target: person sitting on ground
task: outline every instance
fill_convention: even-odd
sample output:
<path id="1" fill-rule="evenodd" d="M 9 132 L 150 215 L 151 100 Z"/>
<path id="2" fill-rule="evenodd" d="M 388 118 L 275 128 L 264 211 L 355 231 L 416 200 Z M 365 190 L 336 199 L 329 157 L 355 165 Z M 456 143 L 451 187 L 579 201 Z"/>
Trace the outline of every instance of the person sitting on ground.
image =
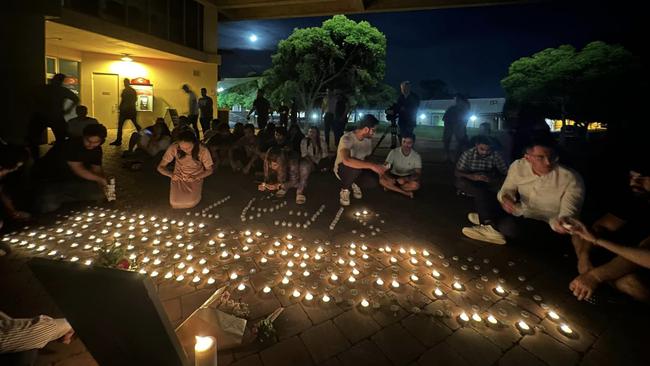
<path id="1" fill-rule="evenodd" d="M 420 181 L 422 170 L 422 163 L 420 155 L 412 148 L 415 142 L 415 136 L 406 132 L 401 137 L 401 146 L 390 151 L 384 163 L 390 170 L 380 176 L 380 184 L 385 188 L 402 194 L 411 198 L 414 196 L 414 192 L 420 188 Z"/>
<path id="2" fill-rule="evenodd" d="M 579 174 L 559 164 L 555 141 L 549 134 L 532 139 L 527 148 L 525 156 L 511 164 L 504 182 L 496 197 L 498 204 L 490 194 L 482 197 L 487 201 L 476 205 L 483 210 L 480 214 L 470 213 L 467 218 L 476 226 L 463 228 L 461 233 L 473 239 L 496 244 L 505 244 L 507 240 L 518 240 L 524 237 L 555 239 L 549 236 L 553 233 L 568 234 L 567 229 L 561 226 L 561 219 L 568 217 L 577 217 L 580 212 L 584 196 L 584 187 Z"/>
<path id="3" fill-rule="evenodd" d="M 74 331 L 66 319 L 60 318 L 55 319 L 45 315 L 40 315 L 33 318 L 13 318 L 0 310 L 0 363 L 27 365 L 34 365 L 38 355 L 38 350 L 44 348 L 50 341 L 58 341 L 64 344 L 70 344 L 74 335 Z"/>
<path id="4" fill-rule="evenodd" d="M 601 283 L 608 282 L 621 292 L 625 293 L 638 300 L 646 302 L 650 302 L 650 277 L 647 270 L 640 270 L 638 266 L 650 268 L 650 173 L 639 168 L 642 172 L 630 171 L 630 187 L 634 197 L 627 199 L 619 200 L 621 207 L 606 214 L 597 220 L 592 226 L 591 230 L 587 229 L 583 223 L 577 220 L 565 220 L 564 225 L 569 228 L 578 259 L 578 267 L 579 275 L 570 284 L 570 289 L 579 300 L 588 299 Z M 598 248 L 602 248 L 618 256 L 605 255 Z M 598 262 L 595 268 L 590 259 L 595 256 Z M 637 246 L 629 244 L 641 243 Z"/>
<path id="5" fill-rule="evenodd" d="M 476 136 L 474 139 L 474 146 L 462 153 L 457 163 L 455 172 L 456 180 L 455 184 L 457 189 L 464 194 L 474 197 L 484 194 L 492 194 L 498 192 L 507 173 L 508 169 L 505 162 L 500 154 L 492 150 L 492 146 L 490 140 L 484 136 Z"/>
<path id="6" fill-rule="evenodd" d="M 71 119 L 67 122 L 68 126 L 67 127 L 68 136 L 71 138 L 78 138 L 82 136 L 83 129 L 90 124 L 98 124 L 97 119 L 87 116 L 88 111 L 86 106 L 82 105 L 76 105 L 76 114 L 77 116 Z"/>
<path id="7" fill-rule="evenodd" d="M 74 138 L 66 140 L 63 144 L 52 147 L 43 158 L 38 161 L 34 168 L 34 176 L 36 184 L 35 205 L 35 211 L 42 213 L 56 211 L 63 203 L 83 201 L 102 201 L 105 197 L 105 189 L 108 183 L 102 167 L 102 159 L 103 155 L 101 146 L 105 141 L 107 134 L 106 128 L 100 124 L 90 124 L 84 128 L 82 138 Z"/>
<path id="8" fill-rule="evenodd" d="M 233 141 L 237 141 L 238 140 L 243 136 L 244 136 L 244 124 L 240 122 L 237 122 L 233 127 L 232 135 L 233 139 Z"/>
<path id="9" fill-rule="evenodd" d="M 202 142 L 205 143 L 218 133 L 217 130 L 217 126 L 221 125 L 220 124 L 220 120 L 218 119 L 213 119 L 210 123 L 210 129 L 204 132 Z"/>
<path id="10" fill-rule="evenodd" d="M 23 147 L 0 144 L 0 201 L 3 205 L 0 209 L 0 229 L 3 227 L 5 218 L 18 221 L 26 220 L 30 218 L 30 214 L 15 208 L 14 201 L 4 185 L 7 176 L 21 168 L 28 159 L 28 151 Z"/>
<path id="11" fill-rule="evenodd" d="M 274 141 L 270 147 L 272 148 L 276 147 L 283 150 L 292 157 L 295 157 L 299 151 L 293 150 L 293 144 L 289 139 L 288 132 L 285 128 L 280 126 L 275 128 L 274 137 Z"/>
<path id="12" fill-rule="evenodd" d="M 301 145 L 302 141 L 305 136 L 302 132 L 300 128 L 297 124 L 294 124 L 289 127 L 287 136 L 288 142 L 291 147 L 292 151 L 297 152 L 301 152 Z"/>
<path id="13" fill-rule="evenodd" d="M 232 166 L 230 159 L 230 152 L 233 142 L 231 133 L 228 124 L 224 122 L 220 124 L 216 127 L 216 134 L 207 141 L 206 145 L 210 151 L 215 166 L 226 165 Z"/>
<path id="14" fill-rule="evenodd" d="M 296 204 L 303 204 L 307 201 L 304 193 L 310 173 L 310 164 L 307 160 L 289 156 L 290 153 L 278 146 L 270 148 L 265 154 L 264 167 L 264 182 L 257 187 L 261 191 L 276 191 L 276 197 L 284 197 L 289 189 L 296 188 Z"/>
<path id="15" fill-rule="evenodd" d="M 159 117 L 155 121 L 154 125 L 148 127 L 138 132 L 134 132 L 130 137 L 128 149 L 124 155 L 128 155 L 136 150 L 141 151 L 152 157 L 166 150 L 171 143 L 171 134 L 166 124 L 164 119 Z"/>
<path id="16" fill-rule="evenodd" d="M 368 188 L 376 187 L 378 185 L 379 177 L 384 174 L 387 169 L 385 166 L 364 160 L 372 153 L 372 138 L 379 122 L 374 116 L 367 114 L 360 119 L 355 130 L 347 132 L 342 136 L 338 146 L 336 160 L 334 166 L 334 173 L 340 181 L 340 204 L 347 207 L 350 203 L 350 189 L 353 189 L 353 194 L 356 199 L 361 199 L 362 195 L 361 186 Z"/>
<path id="17" fill-rule="evenodd" d="M 244 127 L 244 135 L 234 143 L 230 150 L 230 160 L 233 171 L 243 171 L 244 175 L 248 173 L 255 163 L 259 160 L 260 156 L 258 149 L 258 138 L 255 134 L 255 128 L 253 124 L 246 124 Z"/>
<path id="18" fill-rule="evenodd" d="M 208 149 L 200 143 L 192 131 L 185 131 L 180 133 L 176 142 L 169 146 L 162 158 L 157 170 L 163 175 L 171 178 L 169 199 L 172 208 L 181 209 L 186 209 L 194 207 L 200 202 L 202 195 L 203 180 L 213 173 L 213 163 Z M 167 167 L 173 161 L 175 162 L 173 171 L 169 171 Z"/>
<path id="19" fill-rule="evenodd" d="M 328 169 L 327 164 L 328 151 L 326 143 L 322 138 L 318 127 L 314 126 L 309 128 L 307 136 L 302 139 L 300 147 L 301 154 L 301 158 L 306 160 L 311 163 L 311 170 L 325 171 Z"/>

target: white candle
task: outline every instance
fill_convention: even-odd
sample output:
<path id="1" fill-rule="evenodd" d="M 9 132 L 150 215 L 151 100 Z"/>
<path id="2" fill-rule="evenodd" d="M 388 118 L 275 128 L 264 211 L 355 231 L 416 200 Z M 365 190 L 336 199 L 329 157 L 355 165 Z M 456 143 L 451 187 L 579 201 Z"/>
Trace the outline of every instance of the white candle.
<path id="1" fill-rule="evenodd" d="M 432 270 L 432 273 L 433 277 L 438 278 L 440 277 L 440 273 L 436 270 L 434 270 L 436 269 Z"/>
<path id="2" fill-rule="evenodd" d="M 522 320 L 520 320 L 517 324 L 518 328 L 524 331 L 529 331 L 530 329 L 529 325 L 525 322 Z"/>
<path id="3" fill-rule="evenodd" d="M 322 301 L 326 303 L 330 301 L 330 297 L 326 294 L 324 294 L 322 298 Z"/>
<path id="4" fill-rule="evenodd" d="M 472 321 L 473 320 L 477 322 L 481 322 L 482 320 L 482 319 L 479 314 L 475 313 L 473 313 L 472 317 Z"/>
<path id="5" fill-rule="evenodd" d="M 568 325 L 563 323 L 563 324 L 560 325 L 560 331 L 566 335 L 570 335 L 574 332 L 573 331 Z"/>
<path id="6" fill-rule="evenodd" d="M 416 282 L 420 279 L 419 278 L 416 274 L 412 274 L 410 277 L 412 281 Z"/>
<path id="7" fill-rule="evenodd" d="M 311 293 L 307 292 L 305 296 L 305 300 L 310 301 L 313 299 L 313 295 Z"/>
<path id="8" fill-rule="evenodd" d="M 338 280 L 338 276 L 336 274 L 332 273 L 332 275 L 330 277 L 331 281 L 336 281 Z"/>
<path id="9" fill-rule="evenodd" d="M 503 295 L 505 294 L 505 290 L 499 285 L 495 288 L 495 292 L 499 294 L 499 295 Z"/>
<path id="10" fill-rule="evenodd" d="M 239 291 L 243 291 L 247 288 L 246 287 L 244 283 L 240 283 L 237 288 Z"/>
<path id="11" fill-rule="evenodd" d="M 398 284 L 400 283 L 395 280 L 393 280 L 391 285 L 392 285 L 393 288 L 397 288 L 401 285 Z"/>
<path id="12" fill-rule="evenodd" d="M 444 294 L 439 288 L 435 288 L 434 293 L 437 297 L 440 297 L 444 295 Z"/>
<path id="13" fill-rule="evenodd" d="M 297 298 L 301 296 L 301 295 L 300 291 L 296 290 L 294 290 L 293 295 L 293 297 Z"/>
<path id="14" fill-rule="evenodd" d="M 230 279 L 233 280 L 237 279 L 238 276 L 237 273 L 234 272 L 230 274 Z"/>
<path id="15" fill-rule="evenodd" d="M 367 308 L 369 306 L 369 302 L 365 299 L 364 298 L 361 302 L 362 307 Z"/>
<path id="16" fill-rule="evenodd" d="M 491 314 L 487 317 L 488 322 L 491 324 L 496 325 L 498 322 L 496 318 Z"/>
<path id="17" fill-rule="evenodd" d="M 559 320 L 560 318 L 558 314 L 554 311 L 549 311 L 548 313 L 549 317 L 555 320 Z"/>
<path id="18" fill-rule="evenodd" d="M 350 276 L 348 279 L 348 280 L 350 283 L 354 283 L 356 280 L 354 276 Z"/>
<path id="19" fill-rule="evenodd" d="M 263 292 L 265 293 L 269 293 L 271 290 L 272 289 L 268 286 L 266 286 L 263 288 Z"/>
<path id="20" fill-rule="evenodd" d="M 207 283 L 211 285 L 211 284 L 215 283 L 215 279 L 211 277 L 207 280 Z"/>
<path id="21" fill-rule="evenodd" d="M 281 282 L 281 283 L 285 285 L 289 283 L 289 279 L 286 277 L 284 277 Z"/>
<path id="22" fill-rule="evenodd" d="M 464 312 L 462 312 L 459 317 L 460 320 L 464 322 L 468 322 L 469 320 L 469 316 Z"/>
<path id="23" fill-rule="evenodd" d="M 458 290 L 462 290 L 463 289 L 463 285 L 462 284 L 458 282 L 454 282 L 453 285 L 454 289 Z"/>
<path id="24" fill-rule="evenodd" d="M 217 366 L 217 355 L 216 342 L 215 338 L 210 336 L 209 337 L 195 336 L 196 341 L 194 349 L 195 351 L 195 366 Z"/>

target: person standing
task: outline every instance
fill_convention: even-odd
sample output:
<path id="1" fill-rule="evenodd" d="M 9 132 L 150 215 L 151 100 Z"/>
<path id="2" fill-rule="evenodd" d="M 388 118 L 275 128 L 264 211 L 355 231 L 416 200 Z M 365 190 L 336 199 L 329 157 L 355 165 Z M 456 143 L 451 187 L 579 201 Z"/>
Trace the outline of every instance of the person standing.
<path id="1" fill-rule="evenodd" d="M 201 97 L 198 101 L 198 106 L 200 113 L 200 122 L 202 131 L 205 139 L 206 130 L 207 132 L 210 128 L 210 125 L 213 118 L 213 102 L 212 98 L 207 95 L 207 88 L 201 88 Z"/>
<path id="2" fill-rule="evenodd" d="M 298 106 L 296 101 L 295 98 L 292 98 L 291 102 L 290 111 L 290 123 L 293 124 L 297 124 L 298 122 L 298 115 L 299 111 L 298 110 Z"/>
<path id="3" fill-rule="evenodd" d="M 328 88 L 326 91 L 326 95 L 323 99 L 322 108 L 323 114 L 323 128 L 325 140 L 326 145 L 328 150 L 330 145 L 330 132 L 333 126 L 336 106 L 337 101 L 337 97 L 334 90 Z"/>
<path id="4" fill-rule="evenodd" d="M 249 119 L 253 112 L 256 112 L 257 116 L 257 124 L 259 129 L 262 130 L 266 127 L 269 119 L 270 109 L 270 104 L 268 100 L 264 96 L 264 92 L 260 88 L 257 92 L 257 96 L 252 105 L 252 107 L 247 117 Z"/>
<path id="5" fill-rule="evenodd" d="M 403 81 L 400 85 L 401 93 L 396 104 L 398 117 L 399 134 L 400 136 L 407 135 L 413 135 L 417 120 L 417 113 L 420 103 L 420 99 L 418 95 L 411 91 L 410 81 Z"/>
<path id="6" fill-rule="evenodd" d="M 187 83 L 182 86 L 183 91 L 188 95 L 188 118 L 194 130 L 195 134 L 198 140 L 200 136 L 198 127 L 198 123 L 199 109 L 198 104 L 197 97 L 195 93 Z"/>
<path id="7" fill-rule="evenodd" d="M 121 99 L 119 107 L 118 127 L 116 140 L 109 144 L 113 146 L 120 146 L 122 143 L 123 126 L 126 120 L 131 120 L 137 131 L 140 131 L 141 129 L 137 122 L 137 114 L 136 109 L 137 95 L 135 90 L 130 86 L 130 82 L 128 78 L 123 79 L 124 88 L 121 94 Z"/>
<path id="8" fill-rule="evenodd" d="M 452 161 L 450 154 L 450 146 L 452 137 L 455 136 L 458 147 L 458 154 L 465 150 L 465 149 L 469 143 L 466 130 L 466 126 L 469 119 L 470 104 L 467 98 L 459 94 L 455 98 L 455 104 L 447 109 L 443 117 L 444 124 L 443 137 L 443 145 L 446 158 L 448 161 Z"/>
<path id="9" fill-rule="evenodd" d="M 27 138 L 30 149 L 34 158 L 38 158 L 38 147 L 41 143 L 43 137 L 43 133 L 46 128 L 50 127 L 54 133 L 57 145 L 64 142 L 67 136 L 67 126 L 64 115 L 70 112 L 79 102 L 79 97 L 69 89 L 62 85 L 66 77 L 64 74 L 56 74 L 50 81 L 40 92 L 37 97 L 36 106 L 37 110 L 29 124 Z M 64 107 L 66 100 L 70 100 L 68 108 Z"/>
<path id="10" fill-rule="evenodd" d="M 78 105 L 76 108 L 76 113 L 77 117 L 70 119 L 67 123 L 68 135 L 70 138 L 81 137 L 83 130 L 87 125 L 92 124 L 98 124 L 97 119 L 87 116 L 88 111 L 86 106 L 82 105 Z"/>
<path id="11" fill-rule="evenodd" d="M 340 141 L 345 131 L 346 126 L 348 121 L 348 102 L 346 97 L 338 93 L 335 98 L 334 116 L 332 128 L 334 134 L 335 140 L 335 145 L 338 147 Z M 329 150 L 329 143 L 328 148 Z"/>
<path id="12" fill-rule="evenodd" d="M 286 128 L 288 128 L 290 110 L 288 106 L 286 105 L 284 101 L 281 101 L 281 105 L 278 109 L 279 117 L 279 121 L 280 125 Z"/>

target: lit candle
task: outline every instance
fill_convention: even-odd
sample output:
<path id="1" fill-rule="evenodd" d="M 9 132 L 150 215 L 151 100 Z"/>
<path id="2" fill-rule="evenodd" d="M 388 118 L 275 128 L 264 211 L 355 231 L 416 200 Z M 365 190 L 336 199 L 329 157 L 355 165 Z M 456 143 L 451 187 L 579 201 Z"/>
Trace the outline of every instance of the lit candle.
<path id="1" fill-rule="evenodd" d="M 362 307 L 366 308 L 370 305 L 368 301 L 366 299 L 362 299 L 361 304 Z"/>
<path id="2" fill-rule="evenodd" d="M 376 283 L 378 286 L 382 286 L 384 285 L 384 281 L 380 278 L 377 278 Z"/>
<path id="3" fill-rule="evenodd" d="M 350 283 L 354 283 L 356 280 L 354 276 L 350 276 L 348 279 L 348 280 Z"/>
<path id="4" fill-rule="evenodd" d="M 357 213 L 356 211 L 354 215 L 358 217 L 361 216 L 361 212 L 357 211 Z"/>
<path id="5" fill-rule="evenodd" d="M 250 236 L 251 235 L 251 231 L 249 230 L 247 230 L 244 232 L 245 236 Z"/>
<path id="6" fill-rule="evenodd" d="M 391 248 L 389 246 L 385 246 L 385 251 L 389 253 L 391 252 Z"/>
<path id="7" fill-rule="evenodd" d="M 293 297 L 297 298 L 301 296 L 300 290 L 299 292 L 296 288 L 296 290 L 294 290 L 293 295 Z"/>
<path id="8" fill-rule="evenodd" d="M 246 242 L 249 244 L 253 243 L 253 239 L 252 238 L 248 238 L 247 237 Z"/>
<path id="9" fill-rule="evenodd" d="M 410 277 L 412 281 L 416 282 L 420 279 L 419 278 L 416 274 L 412 274 Z"/>
<path id="10" fill-rule="evenodd" d="M 324 294 L 322 298 L 322 301 L 326 303 L 330 301 L 330 297 L 326 294 Z"/>
<path id="11" fill-rule="evenodd" d="M 322 257 L 318 254 L 317 253 L 314 257 L 315 260 L 319 261 L 321 258 Z"/>
<path id="12" fill-rule="evenodd" d="M 233 258 L 235 259 L 239 259 L 240 257 L 240 255 L 236 253 L 237 254 L 234 254 Z"/>
<path id="13" fill-rule="evenodd" d="M 410 262 L 414 265 L 416 265 L 418 262 L 416 258 L 412 257 L 410 260 Z"/>
<path id="14" fill-rule="evenodd" d="M 202 270 L 202 274 L 204 274 L 204 275 L 209 273 L 211 271 L 207 268 L 203 268 Z"/>
<path id="15" fill-rule="evenodd" d="M 264 264 L 268 262 L 266 261 L 268 261 L 266 257 L 262 257 L 260 260 L 261 263 Z"/>
<path id="16" fill-rule="evenodd" d="M 501 295 L 505 295 L 506 291 L 504 290 L 502 286 L 498 285 L 497 285 L 494 290 L 497 294 Z"/>
<path id="17" fill-rule="evenodd" d="M 173 275 L 173 273 L 171 272 L 167 272 L 164 277 L 166 279 L 170 279 Z"/>
<path id="18" fill-rule="evenodd" d="M 525 322 L 522 320 L 521 320 L 517 323 L 517 327 L 521 330 L 524 331 L 528 331 L 530 330 L 530 326 Z"/>
<path id="19" fill-rule="evenodd" d="M 207 280 L 207 283 L 211 285 L 211 284 L 215 283 L 215 279 L 211 277 Z"/>
<path id="20" fill-rule="evenodd" d="M 233 272 L 230 275 L 230 279 L 233 280 L 237 279 L 238 277 L 237 273 Z"/>
<path id="21" fill-rule="evenodd" d="M 285 285 L 289 283 L 289 279 L 287 277 L 283 277 L 282 281 L 280 282 Z"/>
<path id="22" fill-rule="evenodd" d="M 258 231 L 257 230 L 256 235 L 257 237 L 261 237 L 262 236 L 262 232 Z"/>
<path id="23" fill-rule="evenodd" d="M 397 261 L 397 259 L 396 258 L 391 256 L 390 258 L 390 262 L 392 263 L 396 263 Z"/>
<path id="24" fill-rule="evenodd" d="M 291 270 L 287 270 L 285 273 L 286 276 L 288 277 L 292 276 L 293 272 Z"/>
<path id="25" fill-rule="evenodd" d="M 179 282 L 184 280 L 184 276 L 182 274 L 176 277 L 176 281 L 178 281 Z"/>
<path id="26" fill-rule="evenodd" d="M 435 288 L 434 292 L 435 296 L 440 297 L 441 297 L 445 294 L 438 288 Z"/>
<path id="27" fill-rule="evenodd" d="M 73 256 L 70 260 L 72 262 L 76 262 L 80 259 L 76 256 Z"/>
<path id="28" fill-rule="evenodd" d="M 490 324 L 495 325 L 499 322 L 497 320 L 491 313 L 487 318 L 487 320 Z"/>
<path id="29" fill-rule="evenodd" d="M 240 283 L 237 288 L 240 291 L 242 291 L 246 289 L 246 287 L 244 283 Z"/>
<path id="30" fill-rule="evenodd" d="M 178 264 L 177 267 L 177 268 L 182 269 L 184 269 L 186 266 L 184 262 L 182 262 Z"/>
<path id="31" fill-rule="evenodd" d="M 566 335 L 570 335 L 573 334 L 573 330 L 566 324 L 564 323 L 560 325 L 560 328 L 559 328 L 562 333 Z"/>
<path id="32" fill-rule="evenodd" d="M 481 322 L 482 320 L 482 319 L 478 313 L 473 313 L 472 317 L 472 321 L 473 320 L 477 322 Z"/>
<path id="33" fill-rule="evenodd" d="M 453 285 L 454 289 L 458 290 L 462 290 L 463 289 L 463 285 L 457 281 L 453 283 Z"/>
<path id="34" fill-rule="evenodd" d="M 364 209 L 362 212 L 363 215 L 367 215 L 368 213 L 368 211 Z"/>
<path id="35" fill-rule="evenodd" d="M 197 283 L 200 282 L 200 278 L 197 274 L 196 277 L 195 275 L 192 281 L 193 283 Z"/>
<path id="36" fill-rule="evenodd" d="M 309 292 L 307 292 L 304 299 L 308 301 L 311 301 L 313 299 L 313 295 Z"/>
<path id="37" fill-rule="evenodd" d="M 310 274 L 310 272 L 308 271 L 304 271 L 303 274 L 304 277 L 308 277 Z"/>
<path id="38" fill-rule="evenodd" d="M 187 271 L 185 272 L 189 274 L 195 273 L 194 272 L 194 271 L 193 267 L 188 267 Z"/>
<path id="39" fill-rule="evenodd" d="M 287 234 L 286 237 L 288 240 L 292 240 L 293 238 L 294 237 L 290 234 Z"/>
<path id="40" fill-rule="evenodd" d="M 217 234 L 218 238 L 224 238 L 225 236 L 226 235 L 222 232 L 221 232 Z"/>
<path id="41" fill-rule="evenodd" d="M 336 274 L 332 273 L 330 277 L 331 281 L 336 281 L 338 280 L 338 276 Z"/>
<path id="42" fill-rule="evenodd" d="M 308 265 L 304 262 L 301 262 L 300 265 L 301 268 L 304 268 Z"/>
<path id="43" fill-rule="evenodd" d="M 290 260 L 289 262 L 288 260 L 287 267 L 288 267 L 292 268 L 294 265 L 294 263 Z"/>
<path id="44" fill-rule="evenodd" d="M 393 288 L 397 288 L 401 285 L 398 284 L 400 283 L 395 280 L 393 280 L 391 284 Z"/>
<path id="45" fill-rule="evenodd" d="M 423 256 L 427 257 L 431 254 L 426 250 L 423 250 L 422 253 Z"/>
<path id="46" fill-rule="evenodd" d="M 401 248 L 400 246 L 399 251 L 401 254 L 405 254 L 406 252 L 406 251 L 402 246 Z"/>
<path id="47" fill-rule="evenodd" d="M 293 244 L 289 243 L 288 245 L 287 243 L 287 249 L 292 250 L 294 248 Z"/>
<path id="48" fill-rule="evenodd" d="M 317 249 L 318 254 L 319 253 L 322 253 L 323 251 L 322 247 L 320 245 Z"/>
<path id="49" fill-rule="evenodd" d="M 280 242 L 276 240 L 274 243 L 274 246 L 278 247 L 279 246 L 282 244 Z"/>
<path id="50" fill-rule="evenodd" d="M 216 341 L 214 337 L 195 336 L 196 341 L 194 349 L 195 351 L 195 366 L 217 366 L 217 358 Z"/>
<path id="51" fill-rule="evenodd" d="M 469 316 L 464 312 L 462 312 L 459 317 L 460 320 L 464 322 L 468 322 L 469 320 Z"/>
<path id="52" fill-rule="evenodd" d="M 551 310 L 551 311 L 548 312 L 548 315 L 551 319 L 558 320 L 560 319 L 560 317 L 556 312 Z"/>
<path id="53" fill-rule="evenodd" d="M 432 275 L 433 277 L 438 278 L 440 277 L 440 273 L 436 270 L 434 270 L 436 269 L 432 270 Z"/>

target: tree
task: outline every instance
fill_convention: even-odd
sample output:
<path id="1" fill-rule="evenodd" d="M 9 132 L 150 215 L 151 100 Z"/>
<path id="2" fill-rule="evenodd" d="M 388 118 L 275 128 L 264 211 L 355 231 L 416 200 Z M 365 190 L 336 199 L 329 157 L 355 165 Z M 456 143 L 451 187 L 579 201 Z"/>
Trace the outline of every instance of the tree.
<path id="1" fill-rule="evenodd" d="M 443 80 L 439 79 L 426 79 L 420 81 L 419 85 L 423 92 L 421 96 L 423 100 L 438 99 L 450 99 L 452 96 L 447 85 Z"/>
<path id="2" fill-rule="evenodd" d="M 297 29 L 286 39 L 279 42 L 277 51 L 272 57 L 272 67 L 264 72 L 264 86 L 269 96 L 274 103 L 295 97 L 301 107 L 308 111 L 312 110 L 318 97 L 323 95 L 326 88 L 340 89 L 344 94 L 351 95 L 357 90 L 362 91 L 375 86 L 383 79 L 385 70 L 386 38 L 381 32 L 365 21 L 355 22 L 342 15 L 338 15 L 322 23 L 321 27 Z"/>
<path id="3" fill-rule="evenodd" d="M 239 105 L 245 108 L 249 108 L 255 99 L 258 88 L 258 80 L 253 80 L 248 82 L 236 85 L 220 93 L 218 97 L 218 106 L 221 108 L 231 108 L 234 106 Z"/>
<path id="4" fill-rule="evenodd" d="M 531 56 L 518 59 L 510 65 L 508 75 L 501 82 L 510 106 L 517 108 L 532 107 L 552 118 L 572 119 L 580 123 L 593 121 L 616 122 L 632 117 L 622 114 L 629 111 L 639 102 L 633 102 L 640 94 L 644 83 L 639 62 L 632 54 L 619 45 L 609 45 L 603 42 L 592 42 L 579 51 L 568 45 L 546 49 Z"/>

